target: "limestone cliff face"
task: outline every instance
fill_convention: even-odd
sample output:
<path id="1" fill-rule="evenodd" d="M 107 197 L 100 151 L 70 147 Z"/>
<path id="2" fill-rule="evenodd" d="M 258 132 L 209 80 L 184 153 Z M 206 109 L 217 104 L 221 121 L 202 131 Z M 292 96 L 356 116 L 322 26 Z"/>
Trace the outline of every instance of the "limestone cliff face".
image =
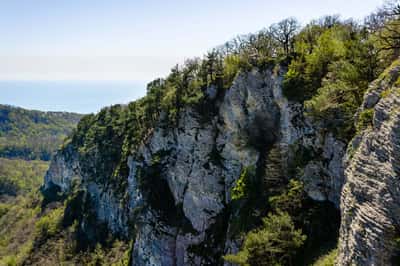
<path id="1" fill-rule="evenodd" d="M 265 174 L 264 186 L 273 186 L 275 182 L 288 177 L 290 166 L 299 152 L 307 152 L 310 158 L 303 162 L 301 175 L 308 193 L 315 200 L 330 200 L 338 206 L 340 192 L 343 182 L 342 158 L 345 152 L 345 145 L 303 116 L 302 105 L 289 102 L 282 96 L 281 85 L 284 70 L 272 70 L 260 71 L 255 69 L 247 73 L 239 74 L 232 86 L 216 104 L 218 110 L 206 118 L 197 109 L 187 108 L 181 112 L 176 126 L 170 127 L 161 121 L 139 149 L 132 151 L 128 161 L 129 171 L 125 191 L 115 191 L 112 187 L 96 182 L 94 178 L 81 170 L 79 155 L 65 148 L 55 156 L 45 179 L 44 189 L 59 187 L 64 194 L 70 192 L 74 179 L 87 190 L 98 220 L 105 223 L 112 232 L 135 238 L 132 259 L 133 265 L 222 265 L 221 255 L 238 250 L 241 241 L 231 233 L 231 224 L 233 216 L 228 207 L 231 201 L 231 190 L 241 173 L 246 167 L 263 165 Z M 208 92 L 210 98 L 216 97 L 211 87 Z"/>
<path id="2" fill-rule="evenodd" d="M 392 261 L 396 251 L 395 241 L 399 236 L 400 208 L 399 171 L 400 145 L 400 100 L 398 87 L 395 83 L 399 75 L 400 68 L 396 65 L 384 73 L 381 78 L 374 82 L 365 97 L 360 113 L 373 110 L 372 125 L 359 134 L 350 145 L 347 157 L 345 174 L 346 182 L 342 192 L 341 205 L 342 221 L 340 233 L 338 265 L 388 265 L 397 264 Z"/>

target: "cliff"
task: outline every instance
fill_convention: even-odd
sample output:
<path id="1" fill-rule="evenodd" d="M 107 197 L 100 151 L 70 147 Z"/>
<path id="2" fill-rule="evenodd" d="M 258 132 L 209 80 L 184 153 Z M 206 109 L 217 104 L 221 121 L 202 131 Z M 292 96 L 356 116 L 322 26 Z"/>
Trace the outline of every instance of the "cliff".
<path id="1" fill-rule="evenodd" d="M 373 82 L 364 98 L 364 102 L 360 109 L 358 123 L 363 124 L 365 129 L 360 131 L 350 144 L 346 157 L 345 184 L 341 196 L 341 211 L 342 221 L 340 233 L 338 265 L 386 265 L 397 264 L 396 255 L 398 251 L 399 223 L 399 192 L 398 188 L 399 170 L 399 126 L 400 118 L 399 110 L 400 102 L 398 84 L 398 80 L 400 68 L 397 61 L 382 74 L 380 78 Z M 360 120 L 364 117 L 364 122 Z"/>
<path id="2" fill-rule="evenodd" d="M 45 179 L 43 191 L 48 194 L 55 191 L 67 195 L 73 193 L 77 183 L 91 203 L 90 210 L 94 212 L 96 223 L 104 223 L 112 233 L 129 239 L 134 238 L 132 265 L 222 265 L 221 255 L 237 251 L 242 240 L 237 228 L 246 224 L 241 217 L 241 206 L 233 203 L 231 192 L 240 177 L 246 169 L 255 169 L 254 181 L 259 189 L 251 192 L 266 206 L 266 194 L 273 194 L 287 183 L 290 174 L 297 175 L 304 181 L 305 189 L 310 198 L 319 201 L 329 200 L 338 207 L 340 190 L 343 182 L 343 170 L 341 162 L 346 145 L 303 116 L 303 110 L 300 104 L 288 101 L 282 94 L 283 67 L 264 70 L 255 69 L 239 74 L 223 96 L 216 95 L 213 85 L 206 90 L 207 104 L 213 104 L 214 109 L 204 118 L 204 111 L 189 106 L 181 110 L 177 123 L 173 126 L 165 122 L 165 115 L 161 115 L 157 124 L 137 148 L 130 151 L 127 163 L 129 170 L 116 185 L 111 182 L 115 176 L 112 170 L 104 181 L 96 166 L 98 162 L 105 164 L 108 158 L 99 151 L 94 151 L 89 159 L 82 156 L 81 147 L 75 147 L 72 143 L 68 144 L 54 157 Z M 266 207 L 252 206 L 255 218 L 265 214 Z M 92 230 L 86 218 L 81 218 L 80 223 L 86 233 Z M 299 159 L 299 154 L 307 153 L 307 159 Z M 80 212 L 90 212 L 84 209 Z"/>
<path id="3" fill-rule="evenodd" d="M 399 104 L 399 61 L 391 62 L 399 56 L 400 7 L 390 2 L 361 23 L 329 16 L 313 21 L 303 27 L 293 18 L 286 19 L 255 33 L 238 37 L 208 52 L 204 57 L 186 60 L 183 65 L 176 65 L 166 77 L 156 79 L 148 84 L 146 96 L 128 104 L 105 107 L 99 113 L 83 116 L 59 113 L 35 113 L 22 121 L 11 121 L 8 108 L 0 112 L 0 129 L 7 134 L 0 136 L 0 154 L 17 157 L 49 159 L 52 149 L 62 143 L 61 147 L 53 157 L 41 190 L 27 207 L 28 198 L 13 207 L 0 205 L 0 224 L 6 224 L 4 232 L 18 221 L 18 209 L 24 209 L 23 222 L 0 240 L 8 250 L 17 250 L 13 243 L 24 243 L 20 251 L 4 252 L 8 257 L 0 259 L 0 263 L 23 265 L 115 265 L 243 265 L 399 265 L 400 244 L 398 174 Z M 7 189 L 16 194 L 9 184 L 20 183 L 16 178 L 5 178 Z M 15 116 L 25 118 L 25 111 L 16 109 Z M 64 141 L 63 136 L 71 131 L 78 119 L 78 125 Z M 27 225 L 28 237 L 18 232 Z M 52 124 L 62 124 L 61 131 L 56 131 Z"/>

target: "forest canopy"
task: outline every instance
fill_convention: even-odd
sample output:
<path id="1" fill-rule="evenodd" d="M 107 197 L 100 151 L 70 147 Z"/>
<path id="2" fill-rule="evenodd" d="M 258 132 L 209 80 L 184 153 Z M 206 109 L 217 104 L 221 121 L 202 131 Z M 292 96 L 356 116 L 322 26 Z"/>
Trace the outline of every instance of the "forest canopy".
<path id="1" fill-rule="evenodd" d="M 6 105 L 0 105 L 0 157 L 13 158 L 19 158 L 31 160 L 50 160 L 52 152 L 56 150 L 62 144 L 64 139 L 69 135 L 76 126 L 82 116 L 83 115 L 63 112 L 43 112 L 23 109 Z"/>

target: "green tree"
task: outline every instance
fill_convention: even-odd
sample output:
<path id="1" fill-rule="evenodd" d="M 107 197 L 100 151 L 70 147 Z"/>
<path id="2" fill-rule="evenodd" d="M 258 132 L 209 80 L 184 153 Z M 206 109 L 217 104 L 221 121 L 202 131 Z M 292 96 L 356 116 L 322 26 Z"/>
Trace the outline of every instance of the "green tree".
<path id="1" fill-rule="evenodd" d="M 259 229 L 251 231 L 247 234 L 243 245 L 240 251 L 236 254 L 232 254 L 224 256 L 224 259 L 229 262 L 245 266 L 251 265 L 254 266 L 287 265 L 291 265 L 296 252 L 303 244 L 306 239 L 306 237 L 300 229 L 296 229 L 290 215 L 284 212 L 279 212 L 276 214 L 271 214 L 267 217 L 263 219 L 263 226 Z"/>
<path id="2" fill-rule="evenodd" d="M 293 216 L 293 215 L 297 215 L 300 210 L 301 212 L 302 204 L 305 198 L 304 187 L 301 181 L 295 179 L 291 179 L 285 192 L 279 195 L 270 197 L 269 200 L 269 204 L 271 205 L 272 209 L 281 211 L 286 212 Z"/>

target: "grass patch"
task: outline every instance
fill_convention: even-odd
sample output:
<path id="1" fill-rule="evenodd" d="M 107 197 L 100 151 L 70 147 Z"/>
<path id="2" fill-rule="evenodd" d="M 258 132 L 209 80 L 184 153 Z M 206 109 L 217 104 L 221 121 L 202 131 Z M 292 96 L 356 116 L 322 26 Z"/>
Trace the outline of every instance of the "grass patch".
<path id="1" fill-rule="evenodd" d="M 373 123 L 374 109 L 372 108 L 368 109 L 366 109 L 362 111 L 359 115 L 356 127 L 358 133 L 359 133 L 368 127 L 373 125 Z"/>

